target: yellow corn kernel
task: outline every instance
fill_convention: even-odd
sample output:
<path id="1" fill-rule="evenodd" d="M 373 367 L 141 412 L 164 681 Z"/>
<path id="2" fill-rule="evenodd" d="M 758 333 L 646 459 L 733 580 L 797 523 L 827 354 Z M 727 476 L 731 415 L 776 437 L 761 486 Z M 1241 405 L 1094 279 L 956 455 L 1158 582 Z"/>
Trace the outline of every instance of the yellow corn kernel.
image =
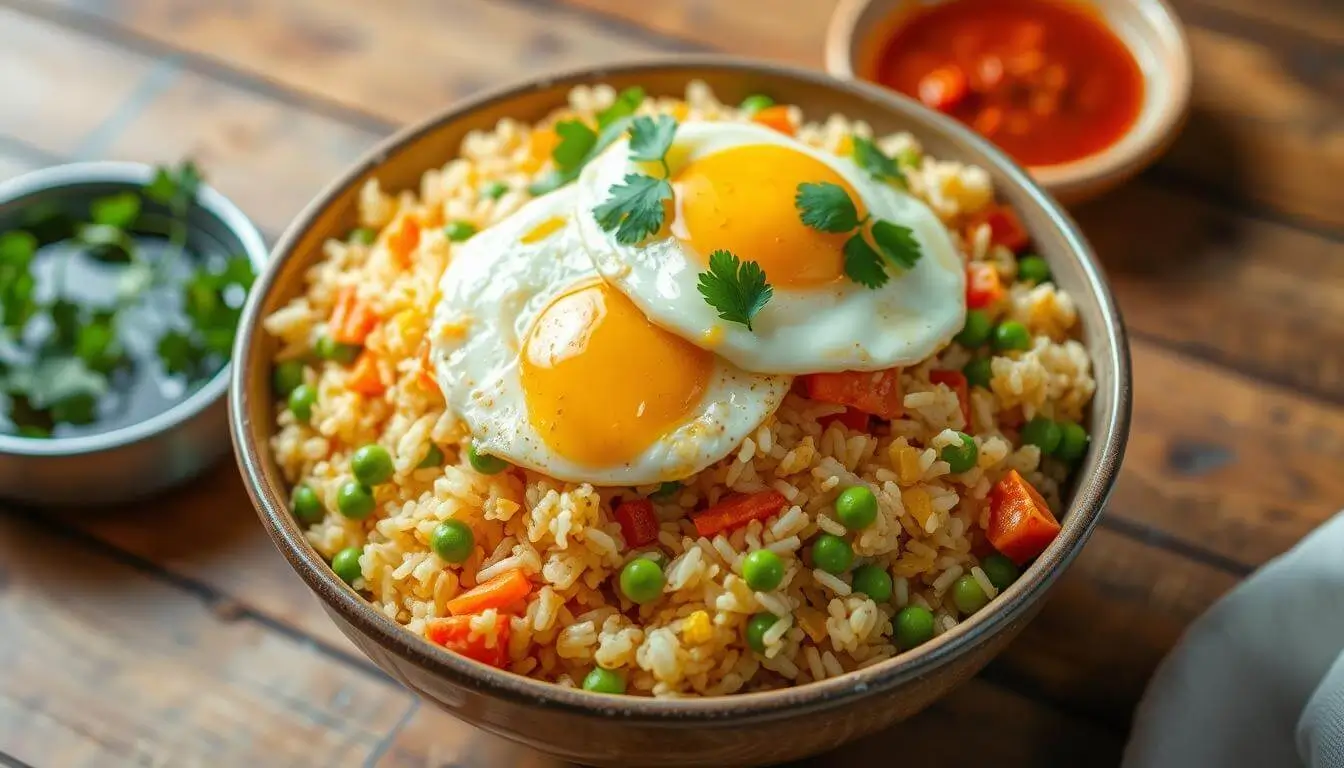
<path id="1" fill-rule="evenodd" d="M 928 522 L 934 513 L 928 492 L 922 488 L 910 488 L 902 490 L 902 499 L 906 512 L 915 519 L 923 530 L 928 530 Z"/>
<path id="2" fill-rule="evenodd" d="M 839 139 L 835 154 L 842 156 L 848 156 L 853 154 L 854 150 L 854 143 L 851 135 L 846 134 Z"/>
<path id="3" fill-rule="evenodd" d="M 924 471 L 921 464 L 919 451 L 909 445 L 903 437 L 890 445 L 889 452 L 892 464 L 896 467 L 899 483 L 903 485 L 912 485 L 921 479 Z"/>
<path id="4" fill-rule="evenodd" d="M 713 639 L 713 629 L 708 613 L 702 610 L 696 610 L 685 619 L 682 629 L 682 638 L 689 644 L 700 644 L 708 642 Z"/>
<path id="5" fill-rule="evenodd" d="M 671 114 L 679 123 L 685 121 L 689 115 L 689 106 L 683 101 L 679 101 L 672 107 Z"/>
<path id="6" fill-rule="evenodd" d="M 891 571 L 895 576 L 905 578 L 912 578 L 927 572 L 932 569 L 934 563 L 932 558 L 906 553 L 892 565 Z"/>
<path id="7" fill-rule="evenodd" d="M 813 642 L 820 644 L 828 635 L 826 624 L 827 615 L 813 608 L 802 606 L 795 611 L 795 617 L 799 625 Z"/>

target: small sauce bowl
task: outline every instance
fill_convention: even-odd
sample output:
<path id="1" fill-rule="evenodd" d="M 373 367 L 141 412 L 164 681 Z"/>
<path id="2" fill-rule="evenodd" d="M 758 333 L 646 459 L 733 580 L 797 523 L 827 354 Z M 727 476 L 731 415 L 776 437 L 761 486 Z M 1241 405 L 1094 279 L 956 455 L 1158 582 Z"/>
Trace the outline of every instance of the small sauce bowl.
<path id="1" fill-rule="evenodd" d="M 193 478 L 229 450 L 226 394 L 231 366 L 227 364 L 185 398 L 143 420 L 104 432 L 41 439 L 0 434 L 0 497 L 37 505 L 97 505 L 117 503 L 146 496 Z M 62 165 L 31 172 L 0 184 L 0 232 L 8 229 L 29 206 L 50 203 L 65 209 L 84 207 L 93 199 L 125 191 L 139 191 L 154 178 L 155 168 L 139 163 L 93 162 Z M 266 249 L 261 234 L 241 210 L 215 190 L 201 184 L 187 216 L 187 242 L 194 251 L 245 255 L 258 273 L 266 260 Z"/>
<path id="2" fill-rule="evenodd" d="M 1073 0 L 1091 6 L 1134 56 L 1144 79 L 1144 96 L 1136 121 L 1119 140 L 1097 153 L 1063 164 L 1028 168 L 1036 182 L 1064 203 L 1075 204 L 1097 196 L 1122 183 L 1156 160 L 1178 135 L 1188 109 L 1192 78 L 1190 49 L 1177 15 L 1164 0 Z M 825 43 L 825 70 L 843 78 L 864 78 L 872 71 L 882 46 L 911 11 L 928 4 L 957 0 L 841 0 L 832 16 Z"/>

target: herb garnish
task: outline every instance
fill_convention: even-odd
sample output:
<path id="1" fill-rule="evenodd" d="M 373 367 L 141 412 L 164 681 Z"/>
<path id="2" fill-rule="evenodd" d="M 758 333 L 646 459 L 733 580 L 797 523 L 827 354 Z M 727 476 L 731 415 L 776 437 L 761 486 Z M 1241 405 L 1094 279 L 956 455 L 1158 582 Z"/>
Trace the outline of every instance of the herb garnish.
<path id="1" fill-rule="evenodd" d="M 754 330 L 752 320 L 773 296 L 773 290 L 759 264 L 753 261 L 743 262 L 734 254 L 726 250 L 716 250 L 710 254 L 708 271 L 700 273 L 697 288 L 708 304 L 717 310 L 721 319 L 742 324 L 750 331 Z"/>
<path id="2" fill-rule="evenodd" d="M 871 289 L 879 288 L 889 280 L 887 265 L 903 269 L 913 268 L 922 254 L 911 229 L 883 220 L 874 220 L 870 214 L 860 218 L 855 204 L 844 188 L 832 183 L 800 183 L 794 200 L 804 225 L 819 231 L 838 234 L 854 232 L 843 246 L 845 272 L 850 279 Z M 865 224 L 876 248 L 863 236 Z"/>
<path id="3" fill-rule="evenodd" d="M 128 190 L 90 201 L 87 221 L 76 222 L 60 209 L 25 211 L 21 216 L 22 228 L 0 233 L 0 423 L 28 437 L 48 437 L 57 424 L 87 425 L 100 419 L 100 398 L 126 387 L 134 370 L 146 361 L 122 343 L 149 334 L 148 344 L 139 344 L 167 375 L 186 378 L 178 391 L 217 371 L 228 359 L 245 295 L 255 276 L 246 256 L 209 260 L 188 253 L 189 214 L 202 178 L 190 161 L 175 168 L 160 168 L 152 181 L 140 190 Z M 104 304 L 84 296 L 90 287 L 72 293 L 66 283 L 66 270 L 80 258 L 106 263 L 116 271 L 114 299 L 110 284 Z M 180 316 L 164 315 L 163 303 L 180 285 Z M 59 255 L 39 255 L 39 247 L 61 242 Z M 141 249 L 149 237 L 167 245 L 150 253 Z"/>
<path id="4" fill-rule="evenodd" d="M 853 144 L 853 157 L 856 163 L 874 178 L 880 181 L 896 181 L 903 184 L 905 180 L 905 175 L 895 160 L 887 155 L 872 141 L 856 134 L 851 137 Z"/>
<path id="5" fill-rule="evenodd" d="M 551 152 L 556 168 L 529 186 L 529 192 L 535 196 L 543 195 L 573 181 L 585 165 L 623 135 L 630 125 L 631 117 L 644 100 L 645 94 L 642 88 L 633 87 L 620 92 L 612 105 L 598 113 L 596 129 L 579 119 L 556 122 L 555 130 L 560 140 Z"/>
<path id="6" fill-rule="evenodd" d="M 663 173 L 662 178 L 636 173 L 627 174 L 621 182 L 611 187 L 609 199 L 594 209 L 594 216 L 603 230 L 614 233 L 618 242 L 625 245 L 635 245 L 662 228 L 665 216 L 663 201 L 671 198 L 670 169 L 666 160 L 666 155 L 672 144 L 677 126 L 674 118 L 664 115 L 656 119 L 647 117 L 635 118 L 630 125 L 630 157 L 634 162 L 660 163 Z"/>

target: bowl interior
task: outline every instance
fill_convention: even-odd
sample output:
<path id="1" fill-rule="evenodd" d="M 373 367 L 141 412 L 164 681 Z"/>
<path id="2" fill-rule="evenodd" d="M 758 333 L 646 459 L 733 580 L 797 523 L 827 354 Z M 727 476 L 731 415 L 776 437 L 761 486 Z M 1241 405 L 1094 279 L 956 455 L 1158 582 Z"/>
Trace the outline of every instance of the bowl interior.
<path id="1" fill-rule="evenodd" d="M 330 606 L 382 647 L 461 684 L 515 700 L 570 707 L 596 715 L 617 710 L 626 718 L 693 718 L 700 723 L 749 710 L 755 716 L 799 705 L 824 705 L 926 674 L 946 660 L 1019 616 L 1040 596 L 1089 535 L 1112 484 L 1128 429 L 1129 401 L 1128 355 L 1118 314 L 1090 250 L 1067 215 L 1002 154 L 958 124 L 873 85 L 837 81 L 819 73 L 720 57 L 683 57 L 677 60 L 589 70 L 534 82 L 479 97 L 392 138 L 335 183 L 299 217 L 283 237 L 249 299 L 235 354 L 236 367 L 230 395 L 236 453 L 264 523 L 286 557 Z M 358 191 L 366 180 L 377 177 L 385 190 L 418 189 L 421 174 L 456 157 L 463 137 L 471 130 L 491 128 L 501 118 L 532 122 L 565 103 L 567 91 L 576 84 L 606 82 L 618 88 L 640 85 L 653 95 L 684 95 L 688 82 L 703 80 L 727 103 L 759 91 L 801 107 L 809 120 L 822 120 L 836 112 L 867 121 L 877 133 L 910 130 L 933 156 L 978 164 L 990 172 L 1002 199 L 1016 207 L 1062 286 L 1076 297 L 1098 385 L 1089 421 L 1093 442 L 1071 489 L 1061 535 L 1024 576 L 987 610 L 916 650 L 861 671 L 795 688 L 712 699 L 659 701 L 623 696 L 617 702 L 494 670 L 434 647 L 375 611 L 336 578 L 309 544 L 287 510 L 288 489 L 267 447 L 274 427 L 274 405 L 269 382 L 270 360 L 278 345 L 260 329 L 261 320 L 302 292 L 304 271 L 320 257 L 325 239 L 342 236 L 355 225 Z"/>
<path id="2" fill-rule="evenodd" d="M 1139 117 L 1125 136 L 1102 152 L 1063 164 L 1030 169 L 1037 182 L 1067 202 L 1075 202 L 1099 190 L 1118 183 L 1153 160 L 1174 139 L 1186 111 L 1191 85 L 1191 67 L 1188 45 L 1176 14 L 1164 0 L 1069 0 L 1092 8 L 1123 41 L 1135 58 L 1145 79 L 1144 96 Z M 836 10 L 827 38 L 827 70 L 844 77 L 869 77 L 875 71 L 882 44 L 906 14 L 920 7 L 955 0 L 844 0 Z"/>
<path id="3" fill-rule="evenodd" d="M 155 169 L 139 163 L 91 162 L 61 165 L 35 171 L 0 184 L 0 232 L 29 226 L 28 214 L 38 206 L 53 210 L 79 221 L 88 216 L 89 203 L 96 198 L 125 191 L 139 191 L 154 178 Z M 170 407 L 142 419 L 117 428 L 84 435 L 46 439 L 32 439 L 0 434 L 0 452 L 32 456 L 85 454 L 131 443 L 169 428 L 189 418 L 226 393 L 230 366 L 226 366 Z M 236 206 L 210 187 L 202 186 L 188 215 L 187 242 L 192 251 L 205 255 L 245 255 L 259 273 L 267 257 L 263 240 L 253 224 Z M 148 201 L 144 210 L 164 214 L 167 208 Z"/>

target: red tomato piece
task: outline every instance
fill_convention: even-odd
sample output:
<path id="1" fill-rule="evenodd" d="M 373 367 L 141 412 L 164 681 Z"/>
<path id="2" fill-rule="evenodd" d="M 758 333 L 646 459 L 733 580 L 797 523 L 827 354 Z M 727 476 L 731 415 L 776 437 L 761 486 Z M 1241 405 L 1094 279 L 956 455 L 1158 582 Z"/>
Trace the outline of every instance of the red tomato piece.
<path id="1" fill-rule="evenodd" d="M 972 263 L 967 266 L 967 275 L 966 298 L 968 308 L 975 309 L 981 309 L 993 305 L 1003 298 L 1005 291 L 1001 279 L 997 270 L 993 265 L 984 263 Z"/>
<path id="2" fill-rule="evenodd" d="M 625 540 L 627 547 L 639 547 L 656 541 L 659 527 L 652 503 L 647 499 L 636 499 L 620 503 L 615 510 L 615 514 Z"/>
<path id="3" fill-rule="evenodd" d="M 497 615 L 494 630 L 495 641 L 493 646 L 487 646 L 487 638 L 482 635 L 472 638 L 470 624 L 473 616 L 454 616 L 453 617 L 430 619 L 426 625 L 426 636 L 431 641 L 465 657 L 496 667 L 503 667 L 508 660 L 507 645 L 511 628 L 508 617 Z"/>
<path id="4" fill-rule="evenodd" d="M 844 405 L 881 418 L 890 420 L 899 417 L 903 412 L 903 398 L 899 380 L 900 368 L 892 368 L 881 371 L 826 373 L 808 374 L 800 378 L 809 399 Z"/>
<path id="5" fill-rule="evenodd" d="M 992 489 L 990 495 L 990 517 L 987 535 L 996 550 L 1019 565 L 1023 565 L 1036 557 L 1055 539 L 1061 528 L 1045 501 L 1031 484 L 1021 477 L 1017 470 L 1010 470 Z"/>

